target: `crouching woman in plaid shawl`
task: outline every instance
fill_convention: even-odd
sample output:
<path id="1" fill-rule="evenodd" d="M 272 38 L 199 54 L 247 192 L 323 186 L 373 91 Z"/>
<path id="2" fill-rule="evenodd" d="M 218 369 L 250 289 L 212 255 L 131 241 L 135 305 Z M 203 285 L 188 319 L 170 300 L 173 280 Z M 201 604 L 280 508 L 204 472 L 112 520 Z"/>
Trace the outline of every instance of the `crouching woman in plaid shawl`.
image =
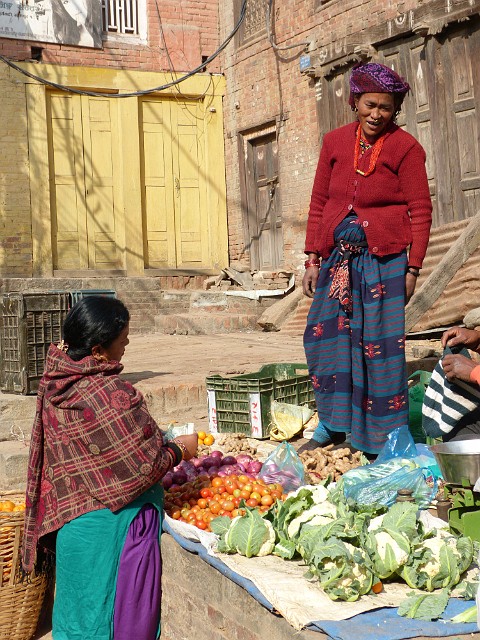
<path id="1" fill-rule="evenodd" d="M 39 547 L 47 534 L 56 534 L 56 590 L 53 614 L 53 640 L 155 640 L 159 634 L 161 586 L 160 530 L 163 493 L 159 480 L 179 462 L 196 454 L 197 435 L 183 436 L 166 443 L 161 431 L 149 413 L 142 395 L 130 384 L 118 377 L 123 368 L 120 362 L 128 342 L 129 312 L 120 300 L 97 296 L 83 298 L 70 310 L 64 323 L 62 344 L 50 346 L 38 393 L 37 408 L 30 448 L 22 561 L 25 572 L 33 571 Z"/>

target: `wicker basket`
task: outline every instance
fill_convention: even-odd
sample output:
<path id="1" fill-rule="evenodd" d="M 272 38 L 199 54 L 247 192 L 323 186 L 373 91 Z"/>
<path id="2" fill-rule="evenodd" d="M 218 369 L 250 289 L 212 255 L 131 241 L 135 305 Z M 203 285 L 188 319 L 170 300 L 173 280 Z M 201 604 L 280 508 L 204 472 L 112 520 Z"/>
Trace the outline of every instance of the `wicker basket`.
<path id="1" fill-rule="evenodd" d="M 0 511 L 0 639 L 17 640 L 30 640 L 34 634 L 37 626 L 48 583 L 47 575 L 42 574 L 38 576 L 34 575 L 27 581 L 21 578 L 21 547 L 24 524 L 24 511 L 10 512 Z M 16 503 L 23 501 L 23 495 L 12 492 L 1 492 L 0 501 L 9 500 Z"/>

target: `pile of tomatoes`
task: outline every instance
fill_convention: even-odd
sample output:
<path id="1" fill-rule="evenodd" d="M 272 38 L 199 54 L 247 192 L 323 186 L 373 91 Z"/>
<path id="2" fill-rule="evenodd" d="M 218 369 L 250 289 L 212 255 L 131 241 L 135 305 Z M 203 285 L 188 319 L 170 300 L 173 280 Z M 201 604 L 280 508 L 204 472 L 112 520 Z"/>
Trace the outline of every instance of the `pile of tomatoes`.
<path id="1" fill-rule="evenodd" d="M 239 506 L 244 500 L 247 507 L 258 508 L 260 512 L 267 511 L 278 500 L 284 500 L 286 497 L 280 484 L 266 484 L 263 480 L 247 475 L 231 475 L 224 477 L 216 477 L 200 476 L 192 482 L 185 483 L 181 486 L 173 486 L 165 495 L 164 507 L 167 514 L 174 519 L 191 524 L 200 529 L 210 531 L 210 522 L 218 516 L 226 516 L 233 518 L 246 512 Z"/>

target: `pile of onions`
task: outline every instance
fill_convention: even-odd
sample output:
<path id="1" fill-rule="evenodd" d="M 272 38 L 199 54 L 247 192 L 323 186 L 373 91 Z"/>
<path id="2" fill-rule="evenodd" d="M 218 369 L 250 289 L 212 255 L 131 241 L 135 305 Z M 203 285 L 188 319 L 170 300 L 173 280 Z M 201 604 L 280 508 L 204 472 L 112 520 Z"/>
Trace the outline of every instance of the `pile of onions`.
<path id="1" fill-rule="evenodd" d="M 253 459 L 249 454 L 240 454 L 236 456 L 228 455 L 224 456 L 220 451 L 214 451 L 207 455 L 203 455 L 197 458 L 194 458 L 189 461 L 183 461 L 176 467 L 165 475 L 162 480 L 163 487 L 167 490 L 174 485 L 178 486 L 194 480 L 201 475 L 210 477 L 236 475 L 245 474 L 255 476 L 260 472 L 262 465 L 260 461 Z"/>

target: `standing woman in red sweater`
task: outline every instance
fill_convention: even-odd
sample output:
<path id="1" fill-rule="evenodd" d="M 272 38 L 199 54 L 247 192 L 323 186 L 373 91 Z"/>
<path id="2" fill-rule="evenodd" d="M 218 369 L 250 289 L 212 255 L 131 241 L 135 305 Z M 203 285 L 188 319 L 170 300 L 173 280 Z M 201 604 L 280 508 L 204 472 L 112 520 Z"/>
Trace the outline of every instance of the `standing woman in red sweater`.
<path id="1" fill-rule="evenodd" d="M 307 227 L 305 251 L 308 257 L 303 282 L 304 295 L 314 298 L 308 318 L 303 342 L 317 404 L 319 424 L 313 436 L 316 446 L 350 437 L 352 446 L 369 454 L 378 454 L 392 429 L 408 424 L 408 401 L 405 350 L 404 306 L 413 294 L 428 244 L 432 208 L 425 166 L 425 152 L 416 139 L 395 124 L 395 118 L 410 87 L 396 72 L 378 62 L 354 66 L 350 80 L 350 104 L 357 117 L 356 121 L 325 134 L 313 187 Z"/>

